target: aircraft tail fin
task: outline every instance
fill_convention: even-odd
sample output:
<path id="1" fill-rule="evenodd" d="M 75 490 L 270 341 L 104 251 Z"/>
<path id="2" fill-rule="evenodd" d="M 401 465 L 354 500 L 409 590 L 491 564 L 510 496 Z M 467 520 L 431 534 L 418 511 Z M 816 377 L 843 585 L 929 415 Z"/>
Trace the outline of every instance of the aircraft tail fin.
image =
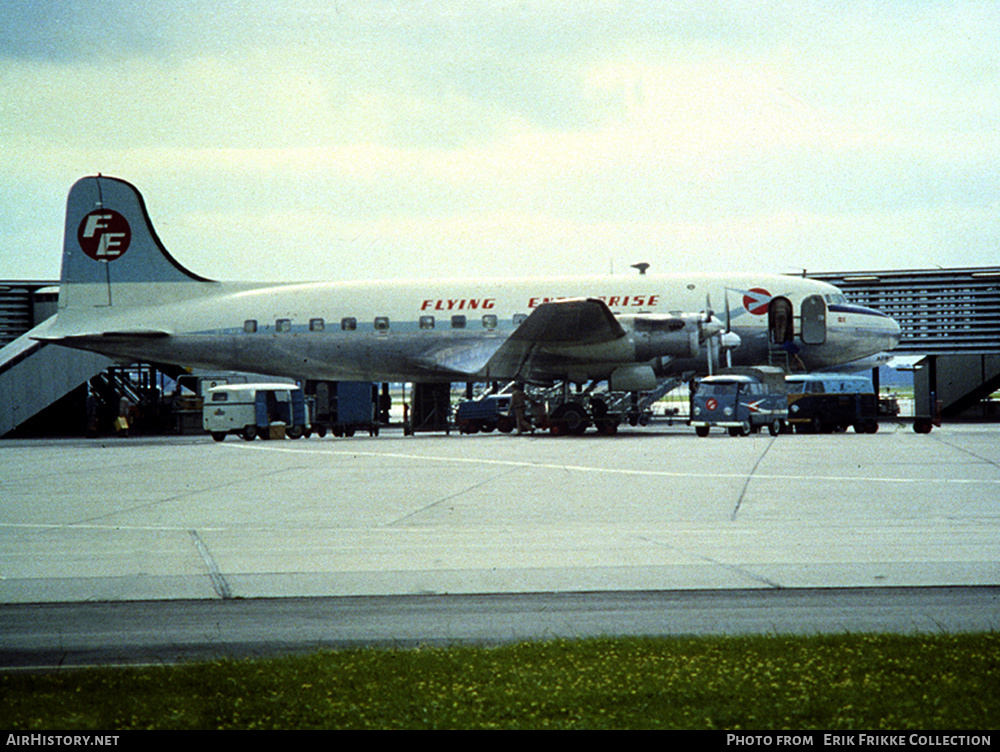
<path id="1" fill-rule="evenodd" d="M 133 185 L 120 179 L 98 175 L 85 177 L 75 183 L 68 194 L 61 277 L 60 308 L 83 306 L 107 306 L 113 304 L 112 290 L 118 285 L 133 283 L 147 283 L 206 282 L 210 281 L 188 270 L 169 254 L 156 234 L 148 215 L 142 196 Z"/>

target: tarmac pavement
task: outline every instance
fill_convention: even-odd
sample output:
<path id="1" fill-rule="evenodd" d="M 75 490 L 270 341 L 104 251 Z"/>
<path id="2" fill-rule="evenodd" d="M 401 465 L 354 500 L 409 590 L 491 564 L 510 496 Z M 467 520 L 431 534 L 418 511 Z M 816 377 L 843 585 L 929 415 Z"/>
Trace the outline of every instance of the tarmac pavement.
<path id="1" fill-rule="evenodd" d="M 1000 446 L 995 425 L 951 425 L 924 436 L 890 423 L 873 435 L 695 436 L 690 428 L 656 424 L 607 437 L 555 438 L 545 434 L 452 436 L 382 431 L 382 436 L 216 443 L 208 437 L 0 440 L 0 603 L 23 603 L 350 596 L 964 586 L 1000 585 Z"/>

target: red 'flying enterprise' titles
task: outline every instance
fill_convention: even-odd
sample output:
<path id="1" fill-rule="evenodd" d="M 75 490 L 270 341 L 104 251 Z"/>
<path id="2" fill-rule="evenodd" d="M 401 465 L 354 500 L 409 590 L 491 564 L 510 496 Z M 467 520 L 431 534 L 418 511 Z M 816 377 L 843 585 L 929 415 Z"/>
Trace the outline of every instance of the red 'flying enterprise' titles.
<path id="1" fill-rule="evenodd" d="M 420 311 L 442 311 L 485 310 L 493 309 L 497 303 L 495 298 L 451 298 L 447 299 L 426 299 L 421 302 Z M 654 307 L 658 305 L 660 296 L 656 294 L 650 295 L 632 295 L 588 296 L 597 298 L 605 302 L 610 308 L 635 308 Z M 533 309 L 544 303 L 565 299 L 560 297 L 538 297 L 528 298 L 527 309 Z"/>

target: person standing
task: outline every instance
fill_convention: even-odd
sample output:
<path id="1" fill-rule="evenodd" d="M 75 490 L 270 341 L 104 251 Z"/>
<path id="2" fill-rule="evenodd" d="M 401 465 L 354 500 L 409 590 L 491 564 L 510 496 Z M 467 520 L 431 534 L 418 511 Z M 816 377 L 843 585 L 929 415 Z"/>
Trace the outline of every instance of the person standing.
<path id="1" fill-rule="evenodd" d="M 119 400 L 119 414 L 115 424 L 117 436 L 129 437 L 129 423 L 132 403 L 124 393 Z"/>
<path id="2" fill-rule="evenodd" d="M 520 384 L 514 386 L 511 396 L 510 412 L 515 419 L 517 432 L 518 435 L 522 435 L 526 431 L 532 431 L 531 424 L 527 418 L 525 413 L 527 404 L 527 400 L 524 392 Z"/>

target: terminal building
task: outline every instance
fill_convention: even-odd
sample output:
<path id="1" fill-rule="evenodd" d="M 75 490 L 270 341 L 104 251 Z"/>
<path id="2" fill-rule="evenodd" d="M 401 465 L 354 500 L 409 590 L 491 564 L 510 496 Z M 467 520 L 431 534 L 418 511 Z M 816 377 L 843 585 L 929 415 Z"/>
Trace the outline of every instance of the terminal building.
<path id="1" fill-rule="evenodd" d="M 806 275 L 838 286 L 850 301 L 880 310 L 901 323 L 902 339 L 894 354 L 913 374 L 916 420 L 996 419 L 988 396 L 1000 389 L 1000 267 L 815 273 Z M 162 385 L 180 376 L 182 372 L 139 363 L 124 369 L 103 356 L 38 342 L 30 338 L 30 331 L 56 313 L 58 290 L 56 281 L 0 281 L 0 436 L 53 435 L 82 435 L 87 428 L 87 389 L 98 394 L 111 419 L 122 395 L 143 412 L 146 429 L 152 432 L 177 432 L 198 423 L 189 404 L 167 400 Z"/>
<path id="2" fill-rule="evenodd" d="M 974 267 L 970 268 L 830 273 L 808 275 L 837 285 L 852 302 L 874 308 L 894 318 L 901 326 L 902 338 L 893 355 L 910 362 L 914 375 L 915 415 L 946 420 L 960 418 L 999 418 L 993 412 L 994 405 L 986 399 L 1000 388 L 1000 267 Z"/>

